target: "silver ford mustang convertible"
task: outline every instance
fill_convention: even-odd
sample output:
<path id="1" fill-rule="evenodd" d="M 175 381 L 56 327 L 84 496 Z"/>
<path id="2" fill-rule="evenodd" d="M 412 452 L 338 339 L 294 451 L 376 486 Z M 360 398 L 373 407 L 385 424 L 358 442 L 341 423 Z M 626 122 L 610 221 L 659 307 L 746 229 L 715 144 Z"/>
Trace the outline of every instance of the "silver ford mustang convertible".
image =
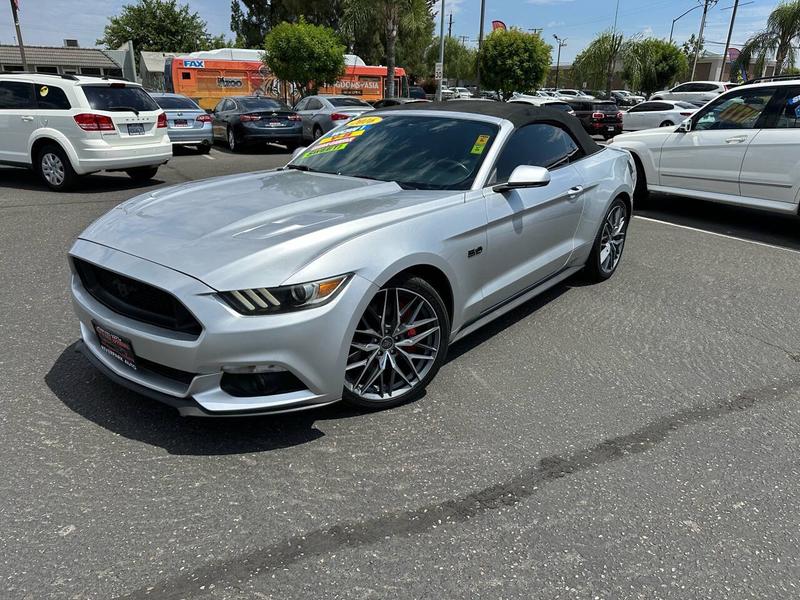
<path id="1" fill-rule="evenodd" d="M 417 398 L 443 365 L 450 344 L 577 272 L 597 282 L 613 275 L 623 252 L 635 182 L 635 167 L 626 151 L 597 146 L 574 118 L 561 112 L 519 104 L 450 102 L 439 105 L 393 107 L 351 120 L 298 152 L 287 166 L 278 170 L 223 177 L 157 190 L 124 202 L 91 225 L 70 249 L 71 289 L 80 323 L 83 351 L 94 365 L 116 382 L 177 408 L 184 415 L 235 415 L 274 413 L 345 401 L 366 408 L 384 408 Z"/>

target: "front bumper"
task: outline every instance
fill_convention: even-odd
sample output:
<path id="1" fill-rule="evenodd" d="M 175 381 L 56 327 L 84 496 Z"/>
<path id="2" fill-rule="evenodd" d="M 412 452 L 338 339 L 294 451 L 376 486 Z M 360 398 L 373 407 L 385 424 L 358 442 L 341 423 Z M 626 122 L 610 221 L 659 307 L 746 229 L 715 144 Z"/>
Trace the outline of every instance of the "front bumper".
<path id="1" fill-rule="evenodd" d="M 70 251 L 71 255 L 165 290 L 180 300 L 203 326 L 199 337 L 177 332 L 138 321 L 113 311 L 90 295 L 76 274 L 72 275 L 71 288 L 74 306 L 79 319 L 84 352 L 99 369 L 120 384 L 178 409 L 182 415 L 213 416 L 265 414 L 299 410 L 332 403 L 341 398 L 349 344 L 358 320 L 378 287 L 360 276 L 354 276 L 343 291 L 330 304 L 314 309 L 285 314 L 247 317 L 238 314 L 217 297 L 216 291 L 195 279 L 165 267 L 88 241 L 78 240 Z M 221 385 L 224 367 L 232 368 L 253 365 L 272 365 L 289 371 L 302 382 L 304 389 L 267 396 L 240 397 L 229 394 Z M 92 322 L 129 339 L 136 355 L 145 365 L 135 370 L 102 352 Z M 170 377 L 170 369 L 190 376 L 181 380 Z M 148 364 L 168 368 L 149 369 Z"/>

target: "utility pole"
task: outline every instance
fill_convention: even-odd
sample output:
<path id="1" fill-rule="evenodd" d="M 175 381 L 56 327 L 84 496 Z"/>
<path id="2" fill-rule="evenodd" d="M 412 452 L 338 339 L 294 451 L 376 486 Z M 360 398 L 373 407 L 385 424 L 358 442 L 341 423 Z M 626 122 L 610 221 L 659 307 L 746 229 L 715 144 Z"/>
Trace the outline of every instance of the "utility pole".
<path id="1" fill-rule="evenodd" d="M 453 18 L 453 14 L 451 11 L 449 18 L 448 37 L 449 38 L 453 37 L 452 36 Z"/>
<path id="2" fill-rule="evenodd" d="M 442 102 L 443 75 L 444 71 L 444 60 L 445 40 L 444 36 L 445 26 L 445 0 L 441 0 L 440 31 L 440 38 L 439 61 L 442 68 L 442 72 L 438 82 L 436 97 L 437 102 Z"/>
<path id="3" fill-rule="evenodd" d="M 17 39 L 24 71 L 29 71 L 21 30 L 18 13 L 18 0 L 11 0 L 12 15 L 16 31 Z"/>
<path id="4" fill-rule="evenodd" d="M 728 54 L 733 30 L 740 0 L 735 0 L 725 47 L 723 54 L 722 63 L 718 78 L 719 81 L 723 81 L 725 66 L 728 59 Z M 731 79 L 732 73 L 729 73 L 729 80 Z"/>
<path id="5" fill-rule="evenodd" d="M 619 8 L 620 0 L 617 0 L 616 5 L 613 30 L 616 34 L 618 20 Z"/>
<path id="6" fill-rule="evenodd" d="M 555 34 L 553 36 L 556 40 L 558 44 L 558 49 L 556 65 L 555 85 L 555 89 L 558 90 L 559 77 L 560 67 L 560 57 L 561 49 L 567 45 L 567 40 L 564 38 L 560 38 Z"/>
<path id="7" fill-rule="evenodd" d="M 704 0 L 703 11 L 697 44 L 695 50 L 691 77 L 691 81 L 694 80 L 701 47 L 703 46 L 703 39 L 706 20 L 709 8 L 717 3 L 718 0 Z"/>
<path id="8" fill-rule="evenodd" d="M 480 56 L 482 48 L 484 36 L 485 8 L 485 0 L 481 0 L 480 17 L 480 25 L 478 41 L 478 57 L 476 63 L 476 93 L 479 94 L 481 87 L 480 60 Z"/>

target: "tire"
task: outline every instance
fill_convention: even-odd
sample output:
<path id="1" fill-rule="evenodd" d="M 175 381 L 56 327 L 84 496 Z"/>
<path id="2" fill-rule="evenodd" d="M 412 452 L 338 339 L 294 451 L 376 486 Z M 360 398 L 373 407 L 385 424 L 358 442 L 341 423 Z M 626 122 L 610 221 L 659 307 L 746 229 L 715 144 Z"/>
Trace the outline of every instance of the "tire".
<path id="1" fill-rule="evenodd" d="M 658 126 L 661 127 L 670 127 L 674 126 L 674 123 L 670 121 L 664 121 Z"/>
<path id="2" fill-rule="evenodd" d="M 419 398 L 445 361 L 449 343 L 450 321 L 445 305 L 437 291 L 426 281 L 418 277 L 409 277 L 391 281 L 375 294 L 359 321 L 349 349 L 342 400 L 356 407 L 377 410 L 393 407 Z"/>
<path id="3" fill-rule="evenodd" d="M 322 129 L 318 126 L 314 126 L 312 134 L 312 138 L 314 142 L 315 141 L 320 138 L 323 134 Z"/>
<path id="4" fill-rule="evenodd" d="M 234 131 L 228 126 L 226 138 L 229 149 L 234 153 L 239 152 L 241 144 L 236 141 L 236 137 Z"/>
<path id="5" fill-rule="evenodd" d="M 149 166 L 147 167 L 141 167 L 125 170 L 128 176 L 135 181 L 140 182 L 145 182 L 153 179 L 156 175 L 159 169 L 159 166 Z"/>
<path id="6" fill-rule="evenodd" d="M 628 206 L 621 197 L 617 197 L 610 205 L 604 216 L 597 234 L 588 260 L 582 272 L 589 281 L 597 283 L 609 279 L 617 269 L 623 253 L 630 216 Z"/>
<path id="7" fill-rule="evenodd" d="M 647 184 L 646 174 L 640 159 L 635 155 L 633 155 L 636 168 L 636 173 L 637 177 L 636 186 L 634 192 L 634 206 L 646 206 L 649 200 L 649 192 Z"/>
<path id="8" fill-rule="evenodd" d="M 41 149 L 36 159 L 36 169 L 45 184 L 52 190 L 60 192 L 67 191 L 73 187 L 78 179 L 78 175 L 74 170 L 66 154 L 60 146 L 53 144 L 49 144 Z"/>

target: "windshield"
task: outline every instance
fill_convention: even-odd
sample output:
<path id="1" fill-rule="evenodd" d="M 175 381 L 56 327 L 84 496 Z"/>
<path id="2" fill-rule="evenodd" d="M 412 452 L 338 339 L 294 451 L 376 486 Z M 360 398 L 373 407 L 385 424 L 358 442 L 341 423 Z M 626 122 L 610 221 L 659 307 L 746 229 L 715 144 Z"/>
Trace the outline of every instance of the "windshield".
<path id="1" fill-rule="evenodd" d="M 239 101 L 245 111 L 290 111 L 291 109 L 283 103 L 277 100 L 266 98 L 240 98 Z"/>
<path id="2" fill-rule="evenodd" d="M 183 109 L 184 110 L 200 110 L 198 105 L 188 98 L 180 97 L 163 96 L 154 98 L 157 103 L 162 109 L 169 110 Z"/>
<path id="3" fill-rule="evenodd" d="M 371 105 L 363 101 L 356 98 L 328 98 L 327 100 L 335 107 L 366 107 L 371 108 Z"/>
<path id="4" fill-rule="evenodd" d="M 129 111 L 137 113 L 143 111 L 157 111 L 159 107 L 149 94 L 139 87 L 132 87 L 117 84 L 103 85 L 81 86 L 91 108 L 96 110 L 111 111 Z"/>
<path id="5" fill-rule="evenodd" d="M 383 116 L 364 116 L 351 121 L 344 126 L 331 131 L 291 163 L 290 168 L 395 182 L 405 189 L 450 189 L 465 190 L 470 188 L 486 153 L 497 137 L 498 127 L 488 122 L 448 117 L 430 117 L 394 114 Z"/>

